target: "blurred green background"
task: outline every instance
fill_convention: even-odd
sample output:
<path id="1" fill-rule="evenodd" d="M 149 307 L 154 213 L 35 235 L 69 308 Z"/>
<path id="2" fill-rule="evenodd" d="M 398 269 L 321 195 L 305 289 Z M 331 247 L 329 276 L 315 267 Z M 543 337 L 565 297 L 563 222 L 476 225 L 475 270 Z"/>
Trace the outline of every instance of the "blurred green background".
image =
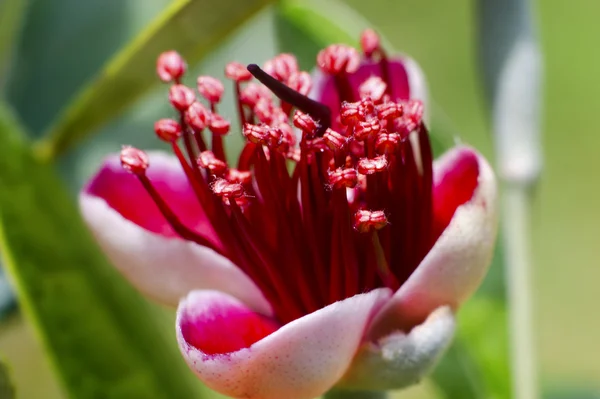
<path id="1" fill-rule="evenodd" d="M 532 211 L 534 223 L 534 285 L 536 344 L 544 384 L 551 387 L 586 386 L 600 391 L 600 317 L 597 308 L 600 301 L 600 266 L 597 261 L 600 250 L 600 185 L 598 181 L 600 136 L 596 130 L 600 96 L 600 55 L 596 40 L 600 35 L 600 3 L 596 0 L 578 0 L 567 3 L 560 0 L 547 0 L 536 3 L 546 70 L 543 123 L 545 168 Z M 27 127 L 38 134 L 81 85 L 99 69 L 103 61 L 123 45 L 168 4 L 169 0 L 34 0 L 31 5 L 18 47 L 16 67 L 8 84 L 9 101 L 14 105 Z M 413 56 L 425 71 L 436 107 L 433 111 L 452 133 L 492 157 L 489 123 L 477 62 L 476 2 L 464 0 L 445 2 L 429 0 L 346 0 L 348 4 L 361 13 L 399 49 Z M 152 121 L 165 115 L 164 88 L 152 93 L 136 107 L 102 129 L 101 133 L 62 160 L 61 170 L 75 192 L 103 155 L 119 148 L 121 142 L 147 147 L 156 144 L 152 130 Z M 11 365 L 20 398 L 63 398 L 31 328 L 17 315 L 0 325 L 0 349 Z M 220 75 L 224 62 L 230 59 L 260 63 L 274 53 L 273 27 L 269 9 L 255 18 L 195 70 Z M 434 397 L 430 387 L 426 384 L 397 396 L 405 398 Z"/>

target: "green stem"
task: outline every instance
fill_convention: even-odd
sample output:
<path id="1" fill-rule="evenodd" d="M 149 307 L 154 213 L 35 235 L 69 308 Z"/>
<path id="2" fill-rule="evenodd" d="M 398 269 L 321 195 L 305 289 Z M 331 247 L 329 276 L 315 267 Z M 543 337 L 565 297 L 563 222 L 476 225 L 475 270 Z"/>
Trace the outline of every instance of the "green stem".
<path id="1" fill-rule="evenodd" d="M 512 374 L 514 389 L 513 393 L 515 399 L 534 399 L 539 398 L 537 382 L 537 374 L 532 323 L 532 302 L 530 238 L 530 189 L 524 185 L 506 183 L 503 191 L 504 231 L 504 242 L 508 288 L 508 303 L 509 303 Z"/>
<path id="2" fill-rule="evenodd" d="M 336 390 L 332 390 L 324 395 L 321 399 L 386 399 L 388 394 L 384 391 L 354 391 Z"/>

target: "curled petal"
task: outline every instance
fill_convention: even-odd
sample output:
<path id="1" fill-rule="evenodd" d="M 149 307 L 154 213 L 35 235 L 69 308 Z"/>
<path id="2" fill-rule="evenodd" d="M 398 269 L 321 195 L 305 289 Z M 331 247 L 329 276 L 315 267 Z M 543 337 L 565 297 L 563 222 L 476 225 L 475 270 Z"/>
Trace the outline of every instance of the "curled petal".
<path id="1" fill-rule="evenodd" d="M 478 153 L 469 147 L 459 146 L 449 151 L 434 164 L 434 202 L 438 192 L 445 192 L 441 189 L 440 184 L 451 184 L 459 190 L 456 195 L 462 194 L 464 187 L 473 176 L 473 167 L 478 171 L 475 188 L 470 199 L 456 208 L 449 223 L 430 251 L 410 277 L 400 288 L 376 317 L 369 335 L 376 337 L 381 337 L 392 331 L 399 329 L 407 330 L 420 323 L 436 308 L 447 305 L 455 309 L 477 289 L 486 272 L 492 257 L 497 228 L 496 193 L 496 181 L 491 168 L 485 159 Z"/>
<path id="2" fill-rule="evenodd" d="M 254 283 L 233 263 L 213 250 L 176 237 L 168 225 L 142 190 L 135 188 L 138 184 L 134 176 L 123 171 L 111 157 L 96 177 L 80 195 L 79 204 L 84 219 L 109 259 L 134 286 L 147 295 L 164 304 L 176 306 L 180 299 L 193 289 L 211 288 L 225 291 L 237 297 L 253 308 L 265 314 L 270 314 L 270 306 Z M 198 227 L 204 223 L 198 204 L 191 205 L 188 201 L 194 199 L 186 196 L 186 186 L 181 183 L 175 164 L 168 157 L 151 153 L 149 173 L 153 168 L 158 176 L 162 170 L 164 182 L 168 181 L 172 190 L 163 189 L 160 193 L 169 197 L 169 202 L 176 205 L 177 212 Z"/>
<path id="3" fill-rule="evenodd" d="M 333 304 L 287 324 L 246 348 L 224 354 L 210 354 L 193 345 L 191 341 L 199 343 L 210 351 L 214 346 L 211 342 L 224 339 L 222 331 L 235 331 L 258 338 L 270 329 L 270 324 L 256 316 L 249 315 L 243 304 L 230 296 L 216 291 L 193 291 L 180 303 L 177 314 L 177 336 L 181 351 L 189 366 L 208 387 L 232 397 L 253 399 L 309 399 L 319 396 L 331 388 L 344 374 L 357 350 L 372 317 L 389 298 L 392 293 L 387 289 L 378 289 L 365 294 L 361 294 Z M 240 347 L 240 337 L 229 337 L 232 343 L 219 344 L 220 347 Z M 219 325 L 216 329 L 207 326 L 207 320 L 212 320 Z M 197 308 L 213 314 L 200 317 Z M 197 337 L 204 333 L 212 336 Z M 190 324 L 197 323 L 195 330 Z"/>
<path id="4" fill-rule="evenodd" d="M 437 309 L 426 319 L 424 323 L 413 328 L 408 334 L 398 331 L 392 333 L 374 342 L 368 342 L 363 345 L 355 358 L 351 367 L 346 373 L 338 385 L 339 388 L 362 390 L 386 390 L 403 388 L 415 384 L 430 372 L 452 341 L 455 329 L 455 320 L 451 309 L 446 306 Z"/>
<path id="5" fill-rule="evenodd" d="M 163 216 L 154 202 L 134 175 L 123 169 L 119 156 L 115 154 L 107 157 L 98 172 L 92 178 L 84 189 L 82 194 L 100 198 L 106 202 L 108 206 L 130 221 L 151 232 L 169 237 L 179 237 Z M 173 156 L 169 156 L 157 151 L 148 152 L 149 164 L 146 173 L 161 196 L 172 208 L 174 212 L 186 225 L 217 245 L 218 239 L 211 226 L 204 212 L 201 208 L 178 160 Z"/>

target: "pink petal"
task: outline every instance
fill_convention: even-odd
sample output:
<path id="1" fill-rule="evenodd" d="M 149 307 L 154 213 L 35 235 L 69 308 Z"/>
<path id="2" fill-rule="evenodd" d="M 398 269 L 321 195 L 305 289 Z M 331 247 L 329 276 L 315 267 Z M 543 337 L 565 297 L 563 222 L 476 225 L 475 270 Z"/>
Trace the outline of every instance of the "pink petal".
<path id="1" fill-rule="evenodd" d="M 125 218 L 118 212 L 109 206 L 104 199 L 83 192 L 80 196 L 80 207 L 83 217 L 103 250 L 114 265 L 140 291 L 160 302 L 169 305 L 176 306 L 180 299 L 193 289 L 218 289 L 235 296 L 252 308 L 265 314 L 271 314 L 270 306 L 254 283 L 233 263 L 211 249 L 177 238 L 170 238 L 147 230 Z"/>
<path id="2" fill-rule="evenodd" d="M 135 176 L 123 169 L 118 155 L 114 154 L 106 158 L 101 168 L 84 189 L 85 194 L 102 198 L 108 205 L 126 219 L 149 231 L 168 237 L 179 237 L 173 230 Z M 200 206 L 179 162 L 175 157 L 156 151 L 149 153 L 150 164 L 147 174 L 157 190 L 184 224 L 215 244 L 220 244 L 218 239 L 204 212 Z"/>
<path id="3" fill-rule="evenodd" d="M 387 390 L 404 388 L 417 383 L 431 371 L 443 354 L 451 342 L 455 331 L 455 321 L 453 313 L 449 307 L 441 307 L 432 312 L 423 323 L 413 328 L 408 334 L 398 331 L 392 333 L 374 342 L 368 342 L 362 345 L 351 366 L 337 386 L 341 388 L 360 390 Z"/>
<path id="4" fill-rule="evenodd" d="M 468 201 L 457 207 L 450 222 L 430 251 L 415 271 L 393 296 L 391 300 L 377 316 L 370 334 L 375 337 L 380 337 L 396 329 L 408 329 L 420 323 L 435 309 L 441 306 L 448 305 L 455 309 L 475 291 L 484 277 L 491 260 L 497 231 L 496 198 L 496 181 L 491 167 L 481 155 L 469 147 L 459 146 L 449 151 L 434 163 L 434 183 L 437 191 L 441 185 L 452 183 L 460 187 L 456 195 L 463 195 L 465 190 L 461 179 L 471 180 L 472 169 L 464 166 L 471 164 L 471 160 L 475 159 L 478 172 L 477 184 L 472 196 Z M 444 197 L 453 202 L 452 198 Z M 451 190 L 447 188 L 441 191 Z"/>
<path id="5" fill-rule="evenodd" d="M 188 338 L 201 343 L 203 348 L 210 341 L 230 340 L 227 344 L 220 342 L 215 346 L 235 348 L 241 346 L 240 342 L 250 342 L 246 339 L 234 338 L 232 332 L 239 332 L 254 338 L 259 337 L 273 325 L 256 315 L 248 316 L 249 310 L 240 302 L 226 294 L 213 291 L 193 291 L 179 304 L 177 320 L 177 336 L 181 351 L 189 366 L 207 386 L 223 394 L 238 398 L 273 399 L 309 399 L 319 396 L 331 388 L 345 372 L 357 350 L 371 318 L 390 297 L 391 293 L 388 289 L 378 289 L 365 294 L 361 294 L 333 304 L 287 324 L 249 347 L 220 355 L 209 354 L 192 345 Z M 209 322 L 216 322 L 216 327 L 206 327 Z M 211 334 L 200 339 L 194 334 Z M 216 345 L 207 345 L 210 349 Z M 235 317 L 224 320 L 231 315 Z"/>

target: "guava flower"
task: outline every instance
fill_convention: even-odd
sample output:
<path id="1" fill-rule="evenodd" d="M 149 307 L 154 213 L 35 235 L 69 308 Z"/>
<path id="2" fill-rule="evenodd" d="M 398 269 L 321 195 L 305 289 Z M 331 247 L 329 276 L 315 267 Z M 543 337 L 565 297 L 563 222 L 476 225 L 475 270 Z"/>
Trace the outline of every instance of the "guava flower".
<path id="1" fill-rule="evenodd" d="M 216 391 L 237 398 L 276 399 L 303 399 L 319 396 L 331 389 L 385 390 L 403 387 L 419 381 L 435 364 L 451 340 L 454 330 L 454 311 L 479 286 L 489 264 L 496 232 L 494 175 L 485 159 L 472 148 L 458 145 L 434 162 L 425 121 L 424 80 L 416 64 L 407 57 L 388 57 L 374 32 L 366 31 L 361 40 L 363 54 L 345 45 L 331 45 L 320 52 L 316 60 L 320 70 L 314 77 L 301 70 L 292 54 L 280 54 L 261 67 L 229 63 L 224 72 L 233 83 L 245 144 L 234 167 L 225 150 L 224 139 L 231 125 L 217 110 L 225 86 L 214 77 L 200 76 L 196 82 L 201 101 L 193 90 L 182 83 L 186 63 L 174 52 L 163 53 L 157 62 L 160 79 L 172 82 L 168 95 L 178 118 L 157 120 L 154 132 L 173 149 L 174 156 L 124 146 L 120 155 L 109 156 L 79 197 L 83 216 L 110 259 L 139 290 L 167 305 L 177 305 L 176 335 L 184 359 L 201 380 Z"/>

